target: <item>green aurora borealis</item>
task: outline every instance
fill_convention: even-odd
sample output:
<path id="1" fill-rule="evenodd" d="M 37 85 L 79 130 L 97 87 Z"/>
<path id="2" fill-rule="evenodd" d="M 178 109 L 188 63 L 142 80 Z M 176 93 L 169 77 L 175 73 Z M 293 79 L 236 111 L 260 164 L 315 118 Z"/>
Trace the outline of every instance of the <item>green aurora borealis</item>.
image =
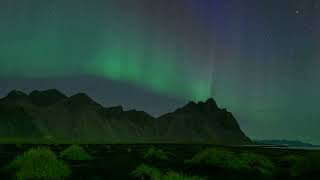
<path id="1" fill-rule="evenodd" d="M 51 6 L 43 6 L 47 3 L 36 2 L 41 8 L 34 10 L 34 4 L 24 1 L 25 5 L 11 3 L 7 3 L 8 9 L 3 8 L 2 15 L 2 22 L 1 33 L 5 39 L 1 45 L 1 58 L 2 76 L 17 76 L 31 78 L 39 78 L 60 76 L 89 75 L 103 77 L 113 80 L 127 82 L 138 85 L 159 93 L 174 94 L 186 98 L 196 100 L 204 100 L 211 96 L 212 73 L 201 70 L 211 68 L 204 66 L 190 66 L 189 60 L 197 56 L 198 51 L 191 50 L 192 46 L 178 44 L 182 43 L 176 38 L 189 38 L 188 34 L 175 36 L 182 31 L 172 33 L 170 28 L 165 29 L 156 24 L 145 26 L 146 18 L 137 8 L 131 9 L 130 15 L 116 9 L 119 4 L 111 1 L 102 8 L 85 6 L 84 2 L 78 4 L 78 6 L 66 3 L 62 8 L 60 3 L 49 3 Z M 20 8 L 20 13 L 12 12 L 13 8 Z M 196 75 L 190 72 L 196 71 L 202 72 Z M 204 57 L 208 52 L 200 56 Z M 162 15 L 154 13 L 159 17 Z"/>
<path id="2" fill-rule="evenodd" d="M 190 100 L 197 101 L 213 96 L 221 107 L 225 107 L 235 115 L 244 131 L 252 138 L 263 139 L 297 139 L 320 144 L 320 113 L 319 109 L 320 95 L 320 52 L 320 4 L 319 0 L 302 1 L 298 0 L 270 0 L 266 1 L 244 0 L 101 0 L 18 0 L 0 0 L 0 95 L 4 96 L 7 92 L 13 89 L 28 91 L 35 89 L 57 88 L 68 94 L 84 91 L 105 106 L 123 104 L 127 108 L 135 108 L 146 111 L 156 116 L 175 109 Z"/>

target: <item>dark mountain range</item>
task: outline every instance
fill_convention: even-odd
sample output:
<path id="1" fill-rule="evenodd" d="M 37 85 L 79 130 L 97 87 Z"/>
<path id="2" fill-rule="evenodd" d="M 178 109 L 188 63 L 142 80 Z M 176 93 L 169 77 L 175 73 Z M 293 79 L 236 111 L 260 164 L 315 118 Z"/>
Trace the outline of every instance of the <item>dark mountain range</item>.
<path id="1" fill-rule="evenodd" d="M 319 145 L 314 145 L 310 143 L 307 143 L 296 140 L 255 140 L 256 143 L 266 145 L 272 145 L 283 146 L 287 146 L 291 147 L 289 146 L 300 147 L 319 147 Z"/>
<path id="2" fill-rule="evenodd" d="M 246 144 L 252 142 L 241 130 L 233 115 L 225 109 L 220 109 L 212 98 L 204 102 L 195 103 L 191 102 L 171 113 L 155 118 L 144 112 L 134 110 L 124 111 L 121 106 L 106 108 L 97 103 L 85 94 L 81 93 L 69 97 L 56 90 L 34 91 L 29 94 L 14 90 L 5 97 L 0 100 L 0 137 L 7 138 L 17 137 L 24 138 L 45 138 L 83 141 L 106 142 L 118 141 L 133 142 L 212 142 L 224 144 Z"/>

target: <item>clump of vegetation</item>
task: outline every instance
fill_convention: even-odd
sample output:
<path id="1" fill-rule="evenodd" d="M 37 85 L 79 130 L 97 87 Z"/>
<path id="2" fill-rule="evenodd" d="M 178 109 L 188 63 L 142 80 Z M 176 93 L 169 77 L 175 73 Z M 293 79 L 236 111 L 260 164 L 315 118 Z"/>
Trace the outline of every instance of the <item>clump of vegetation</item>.
<path id="1" fill-rule="evenodd" d="M 308 156 L 309 161 L 310 159 L 310 166 L 312 167 L 311 171 L 316 172 L 320 172 L 320 151 L 318 150 L 319 151 L 314 151 L 309 153 Z"/>
<path id="2" fill-rule="evenodd" d="M 16 148 L 20 149 L 21 148 L 23 147 L 23 144 L 19 143 L 17 145 L 16 143 Z"/>
<path id="3" fill-rule="evenodd" d="M 304 156 L 300 155 L 288 155 L 281 159 L 281 162 L 286 165 L 288 174 L 293 177 L 303 177 L 304 175 L 313 174 L 317 175 L 320 171 L 320 151 L 309 151 L 311 152 L 307 152 Z"/>
<path id="4" fill-rule="evenodd" d="M 171 171 L 166 174 L 167 175 L 162 176 L 161 180 L 205 180 L 207 179 L 202 177 L 196 176 L 192 176 L 184 175 L 184 174 Z"/>
<path id="5" fill-rule="evenodd" d="M 39 147 L 37 148 L 33 148 L 28 151 L 23 153 L 23 154 L 18 156 L 7 166 L 7 170 L 16 172 L 16 179 L 20 180 L 35 179 L 65 179 L 70 176 L 71 172 L 68 166 L 61 160 L 57 159 L 57 157 L 49 148 L 43 147 Z"/>
<path id="6" fill-rule="evenodd" d="M 133 151 L 132 150 L 129 146 L 127 149 L 128 154 L 129 153 Z"/>
<path id="7" fill-rule="evenodd" d="M 287 172 L 289 176 L 293 177 L 297 177 L 301 176 L 305 173 L 308 172 L 311 166 L 311 165 L 307 158 L 303 157 L 304 156 L 294 155 L 287 155 L 281 159 L 281 162 L 286 165 L 287 169 Z"/>
<path id="8" fill-rule="evenodd" d="M 210 166 L 225 168 L 229 168 L 233 166 L 234 161 L 236 158 L 236 156 L 231 152 L 225 149 L 219 148 L 208 148 L 210 149 L 206 149 L 196 154 L 191 160 L 187 160 L 186 163 L 189 164 L 193 165 Z"/>
<path id="9" fill-rule="evenodd" d="M 165 174 L 164 174 L 157 168 L 143 164 L 139 166 L 130 174 L 135 178 L 142 179 L 161 180 L 206 180 L 206 178 L 202 178 L 198 176 L 188 176 L 181 173 L 179 173 L 172 171 L 168 172 Z"/>
<path id="10" fill-rule="evenodd" d="M 268 175 L 268 176 L 273 174 L 274 166 L 273 162 L 271 161 L 266 157 L 265 156 L 253 153 L 243 153 L 233 161 L 233 167 L 235 170 L 248 172 L 250 173 L 254 173 L 262 175 Z"/>
<path id="11" fill-rule="evenodd" d="M 138 166 L 135 170 L 131 172 L 131 174 L 134 178 L 145 179 L 150 178 L 148 179 L 155 180 L 160 180 L 160 179 L 162 175 L 161 171 L 157 168 L 143 164 L 139 166 Z"/>
<path id="12" fill-rule="evenodd" d="M 77 145 L 71 145 L 60 153 L 60 156 L 65 159 L 70 160 L 91 160 L 94 158 L 89 154 L 81 147 Z"/>
<path id="13" fill-rule="evenodd" d="M 166 152 L 165 152 L 161 149 L 157 149 L 153 147 L 149 148 L 144 154 L 144 159 L 151 160 L 156 160 L 154 161 L 161 160 L 167 160 L 169 159 L 168 155 L 170 155 Z"/>
<path id="14" fill-rule="evenodd" d="M 262 175 L 272 175 L 274 167 L 274 164 L 267 158 L 261 155 L 252 153 L 243 153 L 239 155 L 225 149 L 219 148 L 210 148 L 202 151 L 196 154 L 191 160 L 187 160 L 186 163 L 195 166 L 209 167 L 218 168 L 239 172 L 243 172 L 254 173 Z"/>

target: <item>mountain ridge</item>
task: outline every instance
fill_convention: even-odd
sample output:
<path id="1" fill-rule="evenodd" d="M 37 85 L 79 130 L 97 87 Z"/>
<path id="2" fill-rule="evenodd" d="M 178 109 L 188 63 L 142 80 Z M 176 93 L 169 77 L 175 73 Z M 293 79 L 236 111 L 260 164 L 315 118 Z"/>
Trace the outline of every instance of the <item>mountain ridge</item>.
<path id="1" fill-rule="evenodd" d="M 27 116 L 30 123 L 29 129 L 34 129 L 37 134 L 29 134 L 33 137 L 52 137 L 61 139 L 82 140 L 88 141 L 93 140 L 103 142 L 118 140 L 128 140 L 133 142 L 140 141 L 144 142 L 148 141 L 179 142 L 185 141 L 202 142 L 214 142 L 222 144 L 247 144 L 252 142 L 242 131 L 239 125 L 233 115 L 225 109 L 219 108 L 214 99 L 210 98 L 204 102 L 200 102 L 196 103 L 191 101 L 186 105 L 174 111 L 162 115 L 156 118 L 143 111 L 138 111 L 134 109 L 124 111 L 122 106 L 104 107 L 92 99 L 85 93 L 78 93 L 69 97 L 55 89 L 42 91 L 33 91 L 28 94 L 15 90 L 10 92 L 6 97 L 0 99 L 0 109 L 9 106 L 22 108 L 24 113 L 20 116 Z M 5 116 L 0 113 L 0 120 L 4 118 L 13 119 L 15 115 L 8 113 Z M 15 128 L 18 129 L 24 128 L 17 124 Z M 11 136 L 12 133 L 7 135 Z"/>

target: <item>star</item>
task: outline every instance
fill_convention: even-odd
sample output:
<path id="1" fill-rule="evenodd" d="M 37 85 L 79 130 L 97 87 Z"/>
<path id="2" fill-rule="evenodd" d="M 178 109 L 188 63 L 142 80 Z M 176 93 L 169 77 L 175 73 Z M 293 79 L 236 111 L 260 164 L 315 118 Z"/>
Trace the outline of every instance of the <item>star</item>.
<path id="1" fill-rule="evenodd" d="M 272 40 L 272 36 L 270 35 L 266 35 L 265 37 L 265 41 L 271 41 Z"/>
<path id="2" fill-rule="evenodd" d="M 298 10 L 295 11 L 296 14 L 300 14 L 300 11 Z"/>

